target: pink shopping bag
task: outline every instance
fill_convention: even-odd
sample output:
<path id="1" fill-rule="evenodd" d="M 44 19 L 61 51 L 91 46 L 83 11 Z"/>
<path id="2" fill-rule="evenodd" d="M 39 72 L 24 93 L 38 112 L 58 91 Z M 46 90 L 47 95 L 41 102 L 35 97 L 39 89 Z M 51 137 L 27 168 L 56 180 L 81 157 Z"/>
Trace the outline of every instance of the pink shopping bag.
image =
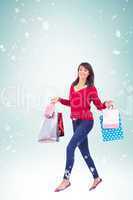
<path id="1" fill-rule="evenodd" d="M 103 115 L 103 128 L 118 128 L 119 126 L 119 113 L 118 109 L 114 108 L 116 109 L 113 108 L 111 109 L 105 109 L 102 111 Z"/>
<path id="2" fill-rule="evenodd" d="M 44 111 L 44 116 L 48 118 L 52 117 L 54 115 L 55 109 L 55 104 L 53 103 L 51 103 L 47 105 Z"/>

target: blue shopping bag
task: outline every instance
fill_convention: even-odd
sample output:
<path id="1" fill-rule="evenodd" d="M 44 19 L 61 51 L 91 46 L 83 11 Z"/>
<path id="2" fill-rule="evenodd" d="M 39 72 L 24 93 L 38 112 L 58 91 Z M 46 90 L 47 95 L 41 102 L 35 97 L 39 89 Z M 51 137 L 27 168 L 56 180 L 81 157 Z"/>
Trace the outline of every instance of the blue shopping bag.
<path id="1" fill-rule="evenodd" d="M 119 115 L 119 124 L 118 128 L 104 128 L 103 125 L 103 115 L 100 115 L 99 119 L 100 117 L 100 121 L 102 135 L 102 138 L 104 142 L 109 141 L 120 140 L 124 138 L 124 134 L 122 126 L 122 120 L 120 114 Z"/>

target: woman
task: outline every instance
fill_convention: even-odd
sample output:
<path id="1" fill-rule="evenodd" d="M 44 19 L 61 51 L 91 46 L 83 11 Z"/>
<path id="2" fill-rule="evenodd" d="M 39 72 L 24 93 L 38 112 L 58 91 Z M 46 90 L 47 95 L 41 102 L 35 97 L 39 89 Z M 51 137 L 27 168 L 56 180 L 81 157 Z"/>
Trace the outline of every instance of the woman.
<path id="1" fill-rule="evenodd" d="M 55 103 L 59 102 L 64 105 L 69 106 L 70 106 L 71 110 L 71 113 L 70 118 L 72 119 L 73 131 L 74 133 L 68 145 L 67 144 L 66 155 L 66 161 L 65 172 L 61 184 L 55 189 L 55 193 L 65 189 L 69 186 L 71 185 L 70 180 L 70 176 L 74 162 L 74 154 L 76 147 L 78 147 L 94 179 L 94 181 L 92 185 L 89 190 L 95 189 L 96 187 L 102 180 L 99 176 L 93 160 L 90 154 L 88 146 L 88 141 L 87 137 L 88 133 L 92 130 L 94 122 L 93 115 L 91 111 L 90 110 L 90 103 L 93 102 L 96 107 L 100 110 L 111 107 L 113 105 L 113 101 L 105 101 L 103 104 L 99 99 L 96 87 L 94 85 L 94 73 L 92 68 L 90 64 L 88 63 L 81 63 L 78 68 L 78 75 L 76 79 L 71 85 L 69 95 L 69 100 L 58 97 L 52 97 L 51 102 Z"/>

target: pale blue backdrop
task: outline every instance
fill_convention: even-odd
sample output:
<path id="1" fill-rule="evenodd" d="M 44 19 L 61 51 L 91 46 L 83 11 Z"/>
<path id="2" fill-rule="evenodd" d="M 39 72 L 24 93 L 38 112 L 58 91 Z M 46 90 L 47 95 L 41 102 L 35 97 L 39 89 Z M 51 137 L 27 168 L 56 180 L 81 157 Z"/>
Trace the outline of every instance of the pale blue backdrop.
<path id="1" fill-rule="evenodd" d="M 0 189 L 1 187 L 0 198 L 3 200 L 40 199 L 51 198 L 58 199 L 79 198 L 86 197 L 96 199 L 106 199 L 113 200 L 115 199 L 128 200 L 132 199 L 133 161 L 133 152 L 132 148 L 133 134 L 133 84 L 132 71 L 133 63 L 132 59 L 133 45 L 133 23 L 132 18 L 133 2 L 129 0 L 34 0 L 0 0 L 0 110 Z M 71 83 L 77 76 L 77 67 L 82 62 L 91 62 L 95 73 L 95 84 L 98 89 L 100 97 L 102 101 L 110 99 L 114 100 L 122 116 L 125 140 L 108 143 L 104 143 L 101 136 L 99 118 L 100 113 L 92 104 L 92 109 L 94 113 L 95 123 L 93 130 L 88 137 L 90 150 L 94 159 L 100 175 L 104 181 L 95 192 L 91 193 L 87 190 L 92 182 L 92 177 L 78 150 L 75 153 L 75 164 L 72 173 L 72 187 L 56 196 L 53 192 L 54 189 L 61 180 L 64 172 L 65 160 L 65 148 L 71 137 L 72 133 L 72 125 L 69 117 L 70 113 L 69 108 L 63 106 L 58 103 L 56 109 L 63 112 L 65 132 L 65 137 L 61 139 L 59 143 L 51 144 L 39 144 L 37 141 L 40 125 L 43 119 L 43 113 L 45 105 L 49 102 L 52 96 L 60 96 L 68 99 L 69 88 Z"/>

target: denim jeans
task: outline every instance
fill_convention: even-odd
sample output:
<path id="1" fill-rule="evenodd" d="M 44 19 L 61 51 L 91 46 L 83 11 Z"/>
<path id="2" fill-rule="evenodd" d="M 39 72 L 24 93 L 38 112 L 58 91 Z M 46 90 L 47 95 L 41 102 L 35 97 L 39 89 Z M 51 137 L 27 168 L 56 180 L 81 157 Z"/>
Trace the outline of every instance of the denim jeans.
<path id="1" fill-rule="evenodd" d="M 73 129 L 73 133 L 74 133 L 70 141 L 67 146 L 66 153 L 66 161 L 65 172 L 63 178 L 65 179 L 69 179 L 70 177 L 71 172 L 73 167 L 74 161 L 74 154 L 76 147 L 78 147 L 89 169 L 92 174 L 93 177 L 96 178 L 99 176 L 93 160 L 90 154 L 88 144 L 88 140 L 87 136 L 93 127 L 94 121 L 92 120 L 87 120 L 75 119 L 77 120 L 72 120 Z"/>

